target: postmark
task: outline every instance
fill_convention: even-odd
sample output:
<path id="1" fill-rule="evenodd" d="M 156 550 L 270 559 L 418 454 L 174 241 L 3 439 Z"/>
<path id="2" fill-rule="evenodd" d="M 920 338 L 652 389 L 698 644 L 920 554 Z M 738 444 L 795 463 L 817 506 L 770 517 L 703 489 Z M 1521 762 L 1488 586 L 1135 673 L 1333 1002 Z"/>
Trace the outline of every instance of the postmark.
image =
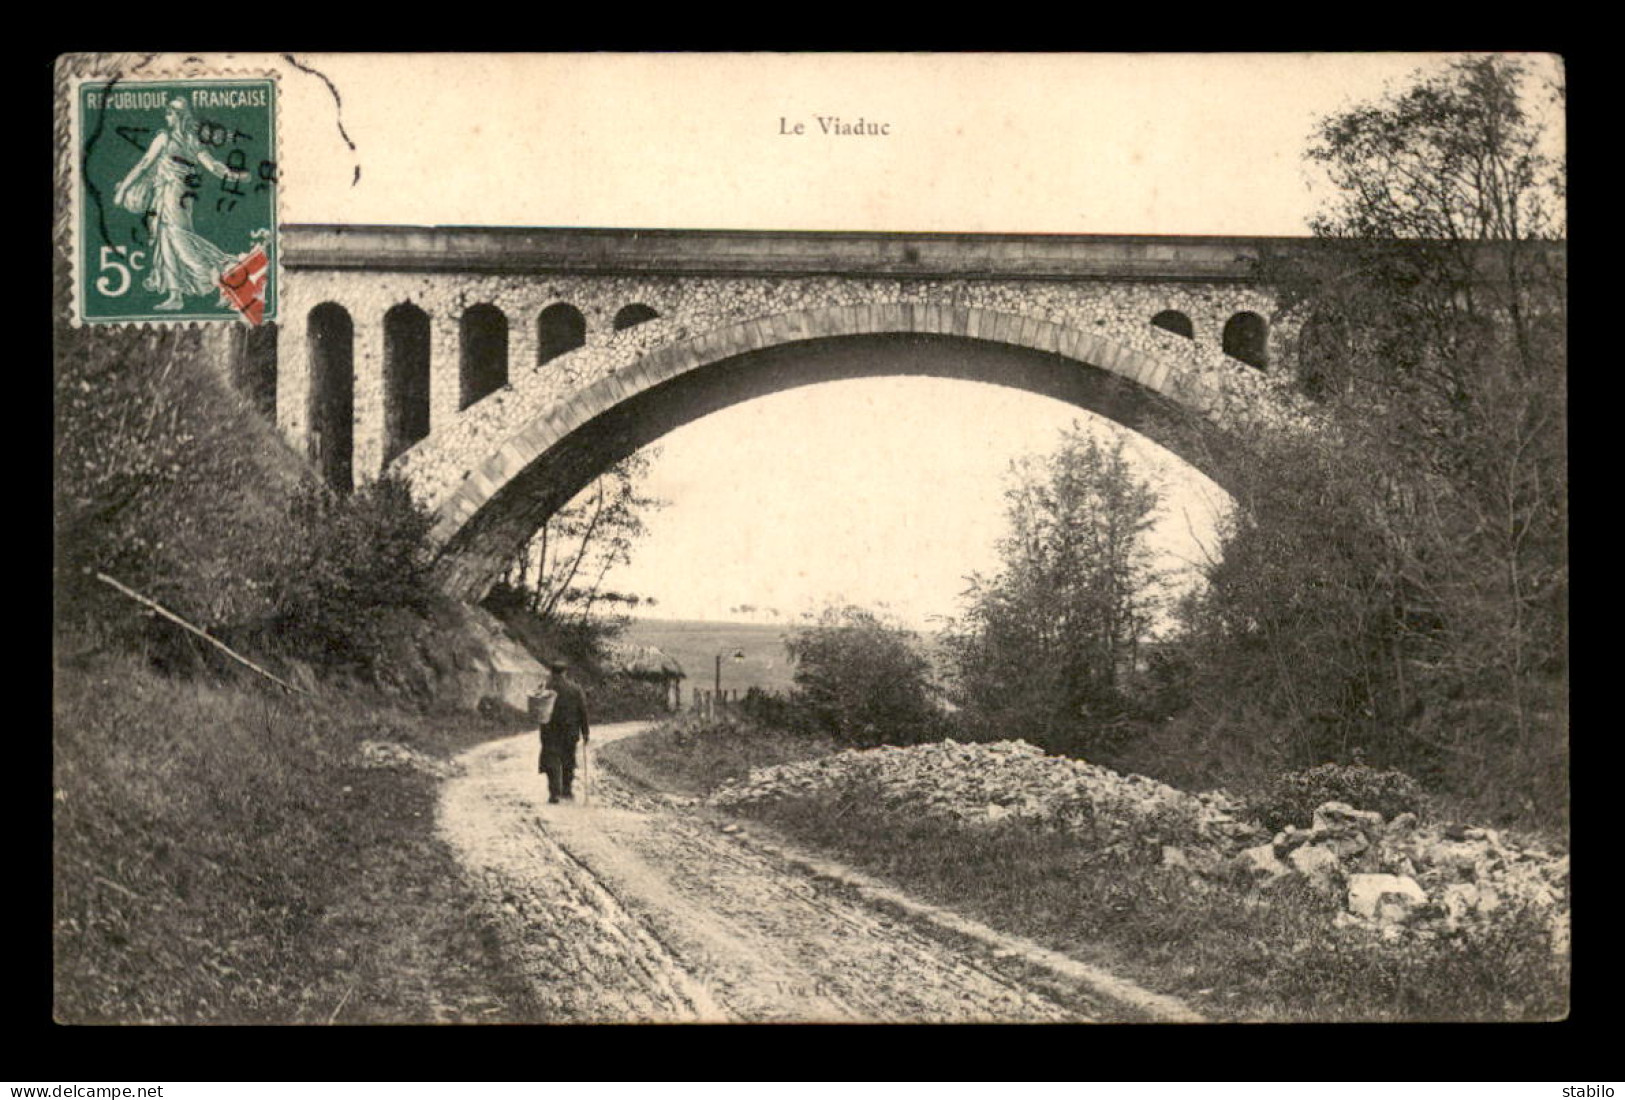
<path id="1" fill-rule="evenodd" d="M 74 155 L 75 321 L 84 324 L 224 322 L 258 325 L 277 320 L 280 294 L 278 222 L 277 83 L 272 76 L 81 78 L 73 86 Z"/>

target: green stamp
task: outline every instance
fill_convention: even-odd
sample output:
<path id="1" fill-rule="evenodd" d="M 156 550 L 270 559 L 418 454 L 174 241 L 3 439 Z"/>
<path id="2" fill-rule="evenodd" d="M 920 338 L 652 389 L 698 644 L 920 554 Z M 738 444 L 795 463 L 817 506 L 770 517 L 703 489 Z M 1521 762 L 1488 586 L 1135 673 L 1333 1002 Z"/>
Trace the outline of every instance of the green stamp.
<path id="1" fill-rule="evenodd" d="M 76 195 L 76 316 L 83 323 L 238 321 L 256 325 L 277 319 L 278 293 L 276 82 L 272 78 L 179 78 L 163 80 L 86 80 L 75 86 Z"/>

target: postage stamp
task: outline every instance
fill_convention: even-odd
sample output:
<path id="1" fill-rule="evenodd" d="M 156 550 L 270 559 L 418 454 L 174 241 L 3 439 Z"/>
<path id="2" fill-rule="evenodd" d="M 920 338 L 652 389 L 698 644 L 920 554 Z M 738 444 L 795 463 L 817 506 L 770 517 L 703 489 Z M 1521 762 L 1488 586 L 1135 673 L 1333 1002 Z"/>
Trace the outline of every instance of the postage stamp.
<path id="1" fill-rule="evenodd" d="M 74 86 L 75 318 L 79 323 L 239 322 L 257 326 L 278 318 L 278 242 L 277 83 L 272 77 L 196 79 L 81 79 Z"/>

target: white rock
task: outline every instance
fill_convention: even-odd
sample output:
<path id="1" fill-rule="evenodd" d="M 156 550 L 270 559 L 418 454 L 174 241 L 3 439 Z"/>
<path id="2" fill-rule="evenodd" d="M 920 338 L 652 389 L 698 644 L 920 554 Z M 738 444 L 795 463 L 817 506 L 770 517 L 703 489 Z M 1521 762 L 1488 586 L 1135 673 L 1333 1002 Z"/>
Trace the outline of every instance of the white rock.
<path id="1" fill-rule="evenodd" d="M 1264 844 L 1241 851 L 1236 858 L 1236 863 L 1250 875 L 1256 877 L 1262 876 L 1271 881 L 1290 872 L 1276 857 L 1272 845 Z"/>
<path id="2" fill-rule="evenodd" d="M 1453 883 L 1446 886 L 1439 896 L 1440 905 L 1445 910 L 1447 922 L 1453 927 L 1457 926 L 1479 909 L 1481 898 L 1479 888 L 1475 885 L 1467 883 Z"/>
<path id="3" fill-rule="evenodd" d="M 1296 871 L 1318 885 L 1325 887 L 1331 886 L 1340 872 L 1340 862 L 1336 853 L 1327 847 L 1318 845 L 1304 845 L 1293 850 L 1287 858 L 1288 864 Z"/>
<path id="4" fill-rule="evenodd" d="M 1520 864 L 1488 879 L 1502 897 L 1522 905 L 1548 910 L 1558 904 L 1558 896 L 1542 875 L 1537 867 L 1530 864 Z"/>
<path id="5" fill-rule="evenodd" d="M 1405 877 L 1416 878 L 1419 873 L 1411 860 L 1404 856 L 1389 858 L 1385 855 L 1380 861 L 1381 869 L 1385 872 Z"/>
<path id="6" fill-rule="evenodd" d="M 1428 896 L 1414 879 L 1405 876 L 1364 873 L 1348 876 L 1348 910 L 1358 916 L 1372 920 L 1395 922 L 1402 920 L 1418 907 L 1428 902 Z"/>
<path id="7" fill-rule="evenodd" d="M 1363 852 L 1369 847 L 1369 843 L 1363 834 L 1357 831 L 1337 833 L 1317 832 L 1314 836 L 1317 846 L 1325 848 L 1330 851 L 1340 860 L 1348 859 Z"/>
<path id="8" fill-rule="evenodd" d="M 1483 879 L 1487 874 L 1491 854 L 1488 844 L 1480 841 L 1440 842 L 1426 846 L 1418 854 L 1423 865 L 1444 869 L 1456 876 L 1465 879 Z"/>
<path id="9" fill-rule="evenodd" d="M 1345 803 L 1333 801 L 1322 804 L 1312 814 L 1312 831 L 1317 833 L 1350 830 L 1371 833 L 1379 833 L 1383 826 L 1382 814 L 1372 811 L 1360 811 Z"/>

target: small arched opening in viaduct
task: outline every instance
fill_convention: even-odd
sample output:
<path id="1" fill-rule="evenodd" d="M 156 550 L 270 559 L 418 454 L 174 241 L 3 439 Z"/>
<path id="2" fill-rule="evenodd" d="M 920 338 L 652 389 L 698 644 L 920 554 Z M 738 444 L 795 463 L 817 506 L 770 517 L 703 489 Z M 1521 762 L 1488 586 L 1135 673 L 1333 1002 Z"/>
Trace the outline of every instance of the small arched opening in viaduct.
<path id="1" fill-rule="evenodd" d="M 613 319 L 612 324 L 613 331 L 621 331 L 660 317 L 659 313 L 651 307 L 641 303 L 631 303 L 618 310 Z"/>
<path id="2" fill-rule="evenodd" d="M 310 457 L 325 483 L 338 492 L 348 493 L 353 487 L 354 373 L 354 327 L 349 312 L 335 303 L 327 302 L 313 307 L 307 318 L 307 356 L 312 375 L 308 412 Z"/>
<path id="3" fill-rule="evenodd" d="M 1153 325 L 1171 333 L 1190 339 L 1194 339 L 1194 328 L 1191 320 L 1187 314 L 1177 310 L 1163 310 L 1152 317 L 1150 321 Z"/>
<path id="4" fill-rule="evenodd" d="M 430 399 L 431 321 L 426 311 L 409 302 L 394 305 L 384 316 L 385 464 L 430 433 Z"/>
<path id="5" fill-rule="evenodd" d="M 1222 350 L 1226 355 L 1262 370 L 1268 367 L 1268 324 L 1261 315 L 1251 312 L 1237 312 L 1226 322 L 1222 336 Z"/>
<path id="6" fill-rule="evenodd" d="M 692 366 L 683 357 L 658 354 L 593 386 L 564 409 L 539 419 L 506 442 L 438 507 L 436 578 L 445 592 L 473 602 L 482 598 L 517 551 L 542 523 L 608 467 L 678 427 L 724 408 L 783 390 L 830 381 L 877 376 L 925 376 L 995 383 L 1062 400 L 1110 419 L 1155 441 L 1223 485 L 1224 432 L 1198 411 L 1204 395 L 1187 391 L 1181 401 L 1170 395 L 1185 383 L 1169 378 L 1168 368 L 1147 357 L 1077 333 L 1072 343 L 1097 353 L 1077 358 L 1040 347 L 948 333 L 858 332 L 850 334 L 799 339 L 730 353 L 726 341 L 711 340 Z M 1053 347 L 1067 343 L 1061 337 L 1027 327 L 1022 335 Z"/>
<path id="7" fill-rule="evenodd" d="M 543 365 L 555 358 L 584 345 L 586 341 L 586 323 L 583 314 L 569 303 L 557 302 L 540 311 L 537 318 L 537 366 Z"/>
<path id="8" fill-rule="evenodd" d="M 460 323 L 460 409 L 466 408 L 508 383 L 508 321 L 502 311 L 494 305 L 481 303 L 471 306 L 463 313 Z"/>

